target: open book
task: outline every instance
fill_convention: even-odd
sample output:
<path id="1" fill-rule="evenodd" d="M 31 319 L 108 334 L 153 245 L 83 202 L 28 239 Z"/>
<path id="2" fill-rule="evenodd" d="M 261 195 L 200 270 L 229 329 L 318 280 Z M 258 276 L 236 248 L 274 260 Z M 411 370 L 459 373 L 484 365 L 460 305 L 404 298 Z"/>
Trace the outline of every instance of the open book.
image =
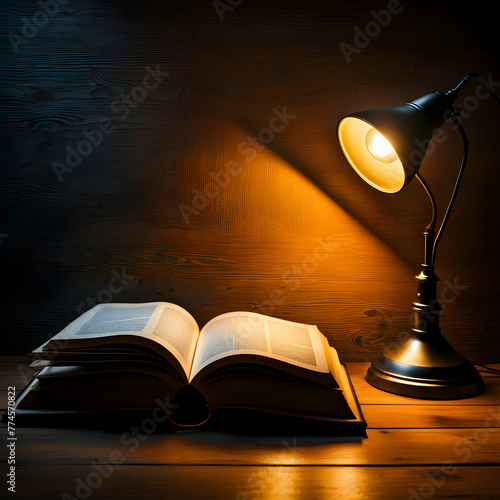
<path id="1" fill-rule="evenodd" d="M 44 344 L 32 352 L 34 359 L 31 365 L 39 370 L 32 381 L 18 397 L 15 410 L 18 415 L 33 413 L 78 413 L 116 410 L 156 408 L 159 401 L 176 402 L 167 409 L 172 421 L 176 423 L 176 407 L 182 406 L 183 399 L 175 398 L 188 387 L 187 395 L 197 394 L 206 411 L 206 416 L 192 416 L 187 425 L 200 424 L 212 414 L 220 415 L 229 410 L 231 415 L 240 415 L 244 412 L 326 422 L 337 428 L 340 434 L 364 435 L 366 425 L 345 367 L 340 361 L 336 352 L 315 326 L 287 321 L 251 312 L 231 312 L 215 317 L 200 330 L 194 318 L 184 309 L 174 304 L 163 302 L 136 304 L 100 304 L 83 314 Z M 177 411 L 185 419 L 185 412 Z"/>

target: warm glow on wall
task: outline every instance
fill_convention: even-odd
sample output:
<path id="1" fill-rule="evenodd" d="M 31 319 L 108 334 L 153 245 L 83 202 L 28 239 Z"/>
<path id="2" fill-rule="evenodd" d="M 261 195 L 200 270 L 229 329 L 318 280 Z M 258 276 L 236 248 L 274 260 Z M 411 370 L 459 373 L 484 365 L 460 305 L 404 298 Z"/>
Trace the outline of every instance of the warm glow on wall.
<path id="1" fill-rule="evenodd" d="M 147 215 L 153 225 L 165 227 L 152 235 L 145 224 L 136 229 L 142 239 L 152 238 L 159 248 L 167 248 L 175 241 L 174 265 L 163 266 L 148 278 L 148 287 L 159 287 L 169 279 L 176 293 L 194 281 L 203 303 L 204 297 L 216 297 L 198 313 L 199 322 L 206 322 L 219 312 L 244 309 L 321 326 L 331 342 L 342 354 L 359 345 L 359 335 L 368 334 L 367 342 L 388 343 L 392 332 L 380 327 L 370 314 L 377 307 L 384 316 L 395 310 L 399 298 L 406 289 L 402 284 L 410 270 L 401 257 L 368 227 L 353 216 L 334 190 L 328 191 L 308 176 L 303 167 L 282 153 L 274 142 L 264 146 L 252 140 L 252 135 L 229 119 L 219 119 L 209 131 L 195 135 L 178 161 L 181 166 L 191 161 L 195 150 L 199 162 L 196 170 L 180 168 L 173 185 L 161 180 L 154 185 L 162 192 L 148 198 Z M 393 319 L 394 335 L 408 324 L 406 312 Z M 361 322 L 340 320 L 340 310 L 345 315 L 361 316 Z M 175 261 L 176 255 L 192 255 L 190 262 Z M 169 228 L 167 224 L 173 217 L 178 220 L 177 228 Z M 382 305 L 377 300 L 384 288 L 385 299 Z M 321 158 L 326 163 L 331 163 L 331 158 Z M 195 287 L 190 285 L 188 292 L 192 294 Z"/>

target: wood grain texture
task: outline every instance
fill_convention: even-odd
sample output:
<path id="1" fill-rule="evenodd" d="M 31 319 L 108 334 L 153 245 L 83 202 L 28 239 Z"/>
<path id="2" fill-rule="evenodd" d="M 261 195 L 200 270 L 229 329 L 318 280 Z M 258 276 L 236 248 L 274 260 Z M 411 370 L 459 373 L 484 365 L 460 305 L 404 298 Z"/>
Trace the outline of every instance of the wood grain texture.
<path id="1" fill-rule="evenodd" d="M 367 361 L 407 328 L 422 251 L 422 232 L 429 217 L 428 201 L 417 184 L 394 196 L 382 195 L 363 183 L 345 162 L 335 140 L 337 120 L 354 110 L 397 104 L 431 90 L 447 91 L 471 70 L 499 80 L 498 43 L 487 4 L 471 9 L 450 1 L 405 3 L 401 12 L 348 63 L 339 44 L 354 43 L 355 30 L 373 19 L 370 11 L 386 8 L 365 0 L 346 6 L 345 2 L 243 2 L 220 19 L 212 2 L 196 0 L 186 6 L 181 2 L 89 0 L 67 3 L 15 51 L 8 34 L 23 35 L 24 24 L 41 10 L 37 2 L 2 0 L 0 93 L 2 137 L 0 253 L 13 274 L 2 289 L 2 352 L 24 353 L 44 342 L 93 303 L 168 300 L 187 308 L 201 325 L 219 313 L 234 310 L 253 310 L 319 326 L 345 360 Z M 464 286 L 455 300 L 446 303 L 441 326 L 447 339 L 474 362 L 500 362 L 498 234 L 499 133 L 498 106 L 490 99 L 474 105 L 475 80 L 460 97 L 470 144 L 469 165 L 455 209 L 440 246 L 437 269 L 443 291 L 452 282 Z M 457 132 L 445 124 L 446 142 L 437 145 L 422 169 L 443 213 L 460 160 L 461 144 Z M 69 148 L 79 150 L 86 153 L 58 178 L 53 163 L 67 164 Z M 318 240 L 336 243 L 326 260 L 313 262 Z M 120 293 L 109 293 L 113 270 L 130 276 Z M 275 111 L 295 116 L 278 131 L 269 133 Z M 144 91 L 144 82 L 151 69 L 160 71 L 158 86 Z M 103 120 L 109 120 L 114 130 L 95 134 Z M 271 303 L 274 290 L 285 293 L 283 303 Z M 179 206 L 184 205 L 194 209 L 187 221 Z M 233 161 L 239 166 L 235 175 L 224 173 Z M 205 201 L 196 194 L 210 193 Z"/>
<path id="2" fill-rule="evenodd" d="M 316 499 L 343 498 L 362 499 L 453 498 L 488 499 L 499 498 L 498 485 L 500 462 L 500 423 L 497 418 L 500 387 L 492 375 L 485 376 L 489 394 L 448 405 L 392 396 L 370 386 L 362 388 L 362 378 L 368 363 L 348 363 L 348 369 L 369 424 L 367 440 L 321 436 L 279 435 L 274 436 L 242 435 L 217 432 L 191 432 L 142 434 L 145 439 L 134 439 L 141 434 L 132 429 L 38 428 L 16 427 L 16 497 L 21 499 L 42 498 L 78 498 L 87 494 L 97 499 L 136 498 L 139 490 L 141 498 L 230 498 L 243 499 L 306 498 Z M 2 357 L 2 376 L 15 376 L 16 367 L 24 358 Z M 5 440 L 6 427 L 2 427 L 0 435 Z M 370 401 L 369 387 L 373 397 Z"/>
<path id="3" fill-rule="evenodd" d="M 90 490 L 93 497 L 101 500 L 136 499 L 139 483 L 141 498 L 147 500 L 159 499 L 174 494 L 176 499 L 183 500 L 198 498 L 223 499 L 286 499 L 307 498 L 313 500 L 324 500 L 334 498 L 348 498 L 353 500 L 376 499 L 407 499 L 413 490 L 418 494 L 420 488 L 424 495 L 433 492 L 432 498 L 498 499 L 498 490 L 492 478 L 497 472 L 496 467 L 462 467 L 444 480 L 442 486 L 433 488 L 426 474 L 439 474 L 439 468 L 429 470 L 418 467 L 407 467 L 402 475 L 400 467 L 313 467 L 287 466 L 272 467 L 202 466 L 179 467 L 173 466 L 139 466 L 119 465 L 108 478 L 101 481 L 91 477 L 89 483 L 100 486 Z M 35 469 L 19 468 L 19 486 L 16 492 L 16 498 L 26 500 L 42 495 L 46 498 L 59 498 L 64 493 L 74 496 L 79 484 L 77 478 L 84 482 L 94 469 L 85 465 L 74 465 L 62 469 L 57 475 L 57 481 L 47 481 L 47 477 L 53 473 L 51 466 L 42 466 Z M 23 480 L 28 472 L 31 482 Z"/>
<path id="4" fill-rule="evenodd" d="M 481 426 L 476 434 L 476 428 L 388 429 L 367 429 L 368 439 L 289 435 L 273 436 L 238 435 L 215 432 L 165 434 L 159 433 L 147 435 L 140 432 L 142 422 L 137 422 L 140 439 L 134 436 L 132 428 L 113 432 L 79 429 L 54 429 L 18 428 L 17 433 L 18 440 L 25 443 L 17 449 L 17 464 L 33 464 L 42 463 L 60 466 L 66 463 L 91 464 L 94 460 L 105 461 L 114 450 L 118 450 L 128 464 L 147 465 L 159 464 L 166 465 L 292 465 L 298 463 L 305 465 L 398 465 L 402 466 L 425 465 L 429 466 L 449 462 L 472 465 L 485 464 L 498 465 L 500 461 L 500 433 L 497 428 L 486 429 Z"/>

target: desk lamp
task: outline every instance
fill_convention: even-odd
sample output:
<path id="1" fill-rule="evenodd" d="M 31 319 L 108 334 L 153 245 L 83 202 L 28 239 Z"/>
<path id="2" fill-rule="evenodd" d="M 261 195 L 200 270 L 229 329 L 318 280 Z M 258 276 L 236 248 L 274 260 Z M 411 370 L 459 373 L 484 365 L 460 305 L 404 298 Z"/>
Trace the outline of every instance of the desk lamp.
<path id="1" fill-rule="evenodd" d="M 470 73 L 454 88 L 445 93 L 431 92 L 398 106 L 368 110 L 350 115 L 340 120 L 337 130 L 338 138 L 343 153 L 354 170 L 371 186 L 385 193 L 398 193 L 414 178 L 418 179 L 430 199 L 433 217 L 424 232 L 424 259 L 420 272 L 415 278 L 417 282 L 417 296 L 411 307 L 413 311 L 413 326 L 408 337 L 395 345 L 391 344 L 373 361 L 366 375 L 367 382 L 380 389 L 401 395 L 425 399 L 459 399 L 477 395 L 484 389 L 481 376 L 474 366 L 450 345 L 441 334 L 439 319 L 442 307 L 437 298 L 437 283 L 439 279 L 434 271 L 437 248 L 457 195 L 468 156 L 468 145 L 466 135 L 458 117 L 461 110 L 453 105 L 462 87 L 473 77 L 479 77 L 478 73 Z M 437 210 L 434 196 L 419 171 L 432 136 L 449 118 L 453 120 L 463 140 L 464 152 L 452 195 L 438 231 L 434 231 L 437 215 Z M 492 89 L 481 79 L 490 93 L 498 100 Z"/>

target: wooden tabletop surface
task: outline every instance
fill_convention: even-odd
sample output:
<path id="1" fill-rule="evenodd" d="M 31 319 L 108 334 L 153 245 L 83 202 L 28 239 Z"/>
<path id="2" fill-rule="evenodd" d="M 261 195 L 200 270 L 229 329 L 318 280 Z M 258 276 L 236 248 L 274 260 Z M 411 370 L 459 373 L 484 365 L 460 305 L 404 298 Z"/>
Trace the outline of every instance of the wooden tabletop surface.
<path id="1" fill-rule="evenodd" d="M 178 499 L 230 499 L 239 500 L 262 499 L 379 499 L 461 498 L 480 499 L 500 498 L 500 377 L 484 372 L 485 392 L 478 397 L 456 401 L 424 401 L 387 394 L 372 387 L 363 379 L 368 363 L 347 363 L 348 369 L 368 424 L 367 439 L 295 436 L 291 435 L 273 436 L 238 435 L 219 432 L 134 433 L 133 429 L 116 431 L 89 429 L 15 427 L 15 455 L 9 455 L 7 428 L 2 424 L 2 438 L 7 456 L 15 458 L 15 493 L 8 491 L 9 483 L 4 480 L 10 466 L 3 460 L 1 498 L 30 499 L 148 499 L 153 498 Z M 29 374 L 25 357 L 0 357 L 1 407 L 6 409 L 8 388 L 22 389 Z M 499 370 L 500 365 L 490 365 Z"/>

